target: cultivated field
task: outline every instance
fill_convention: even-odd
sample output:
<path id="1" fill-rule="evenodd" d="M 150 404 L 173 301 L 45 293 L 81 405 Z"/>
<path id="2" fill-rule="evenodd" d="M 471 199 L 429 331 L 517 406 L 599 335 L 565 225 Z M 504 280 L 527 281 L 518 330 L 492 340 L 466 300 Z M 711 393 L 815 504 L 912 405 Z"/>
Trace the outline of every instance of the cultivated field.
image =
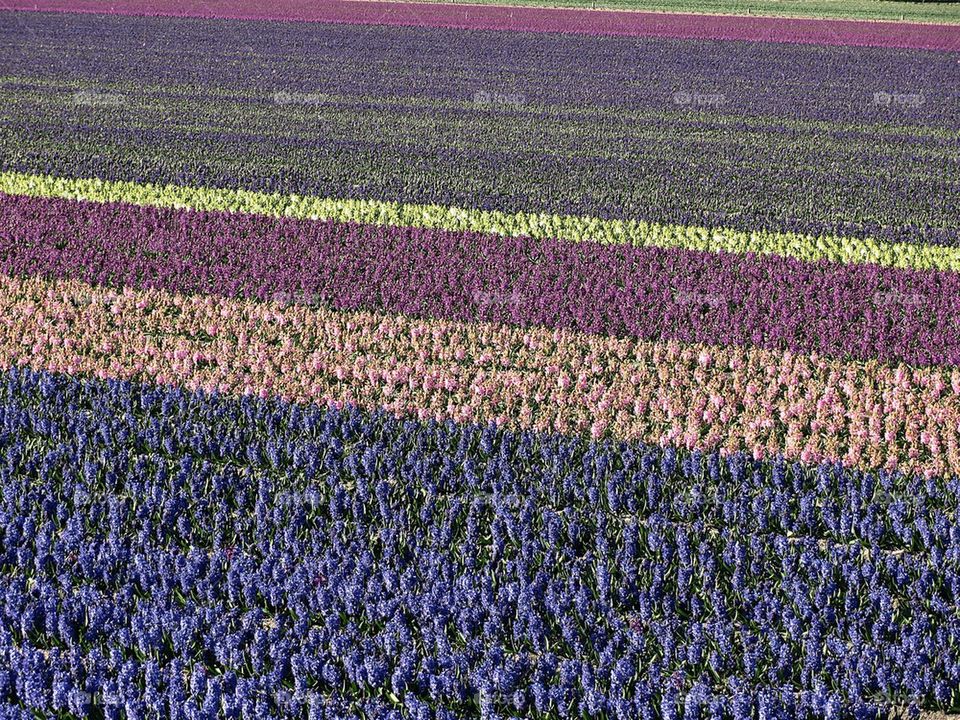
<path id="1" fill-rule="evenodd" d="M 85 718 L 412 720 L 599 718 L 613 720 L 836 720 L 939 715 L 960 707 L 960 31 L 949 25 L 342 1 L 10 0 L 0 27 L 0 719 Z"/>

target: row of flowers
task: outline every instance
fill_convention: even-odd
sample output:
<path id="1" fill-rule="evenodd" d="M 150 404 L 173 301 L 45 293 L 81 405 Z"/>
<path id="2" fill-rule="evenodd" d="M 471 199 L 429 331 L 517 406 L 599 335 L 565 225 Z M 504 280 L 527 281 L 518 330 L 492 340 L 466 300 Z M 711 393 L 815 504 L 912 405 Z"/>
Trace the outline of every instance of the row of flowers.
<path id="1" fill-rule="evenodd" d="M 868 238 L 806 235 L 802 233 L 670 225 L 642 221 L 616 220 L 589 217 L 410 204 L 361 199 L 335 199 L 224 188 L 210 188 L 103 180 L 35 175 L 8 171 L 0 174 L 0 193 L 201 210 L 214 210 L 306 219 L 322 219 L 385 226 L 427 228 L 606 244 L 669 248 L 715 252 L 773 254 L 808 262 L 824 261 L 841 263 L 874 264 L 893 268 L 960 271 L 960 247 L 884 241 Z"/>
<path id="2" fill-rule="evenodd" d="M 820 352 L 834 357 L 906 362 L 911 365 L 960 365 L 960 274 L 823 263 L 809 264 L 777 256 L 742 256 L 671 249 L 599 245 L 474 233 L 274 218 L 247 214 L 182 210 L 19 196 L 0 196 L 0 272 L 136 287 L 155 287 L 178 292 L 280 300 L 352 310 L 362 309 L 459 321 L 487 321 L 661 341 L 676 340 L 714 345 L 749 345 L 798 352 Z"/>
<path id="3" fill-rule="evenodd" d="M 251 0 L 231 0 L 211 6 L 201 0 L 191 0 L 172 7 L 158 0 L 130 0 L 120 3 L 101 0 L 15 0 L 8 9 L 72 11 L 208 18 L 263 19 L 350 24 L 363 24 L 560 33 L 638 37 L 654 37 L 799 43 L 950 50 L 958 48 L 953 28 L 950 24 L 916 23 L 916 19 L 928 20 L 937 15 L 911 10 L 911 22 L 889 25 L 852 19 L 842 23 L 824 22 L 817 17 L 799 18 L 762 16 L 748 18 L 696 13 L 640 13 L 629 11 L 611 11 L 599 14 L 573 6 L 566 9 L 499 6 L 455 8 L 442 4 L 424 8 L 415 3 L 374 3 L 368 6 L 355 3 L 323 2 L 290 2 L 278 7 L 266 9 Z M 891 12 L 879 19 L 896 19 L 897 12 Z M 854 9 L 849 16 L 859 15 Z"/>
<path id="4" fill-rule="evenodd" d="M 942 475 L 960 472 L 960 369 L 915 368 L 758 349 L 644 341 L 555 330 L 413 318 L 366 311 L 347 312 L 294 304 L 175 294 L 160 290 L 111 289 L 78 282 L 0 277 L 0 359 L 6 364 L 27 364 L 38 369 L 120 378 L 141 378 L 169 385 L 385 408 L 430 418 L 503 423 L 535 430 L 611 437 L 694 448 L 752 452 L 757 458 L 779 454 L 804 461 L 839 460 L 848 465 Z"/>
<path id="5" fill-rule="evenodd" d="M 960 526 L 957 519 L 958 482 L 751 459 L 515 432 L 486 426 L 401 420 L 389 415 L 73 378 L 13 368 L 0 382 L 3 462 L 0 466 L 0 702 L 48 717 L 345 718 L 664 718 L 670 720 L 882 717 L 892 707 L 956 708 L 960 666 L 960 625 L 953 600 L 960 591 Z"/>

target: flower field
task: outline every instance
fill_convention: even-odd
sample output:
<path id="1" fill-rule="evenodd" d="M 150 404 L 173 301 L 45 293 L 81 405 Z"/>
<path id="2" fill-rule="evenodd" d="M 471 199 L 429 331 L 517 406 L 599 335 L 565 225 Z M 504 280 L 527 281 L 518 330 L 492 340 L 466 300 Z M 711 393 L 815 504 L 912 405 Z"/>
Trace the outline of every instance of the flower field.
<path id="1" fill-rule="evenodd" d="M 960 709 L 960 35 L 958 26 L 326 0 L 318 2 L 10 0 L 0 19 L 0 719 L 551 720 L 854 720 L 933 717 Z"/>

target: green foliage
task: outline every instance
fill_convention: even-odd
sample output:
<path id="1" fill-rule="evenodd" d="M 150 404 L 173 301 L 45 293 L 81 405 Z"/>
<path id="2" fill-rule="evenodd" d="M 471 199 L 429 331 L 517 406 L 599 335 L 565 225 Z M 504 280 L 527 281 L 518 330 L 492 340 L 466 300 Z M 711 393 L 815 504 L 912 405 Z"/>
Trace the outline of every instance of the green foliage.
<path id="1" fill-rule="evenodd" d="M 960 3 L 952 0 L 705 0 L 467 0 L 471 3 L 621 9 L 672 12 L 692 12 L 730 14 L 811 17 L 946 23 L 960 23 Z M 461 0 L 442 0 L 456 2 Z"/>

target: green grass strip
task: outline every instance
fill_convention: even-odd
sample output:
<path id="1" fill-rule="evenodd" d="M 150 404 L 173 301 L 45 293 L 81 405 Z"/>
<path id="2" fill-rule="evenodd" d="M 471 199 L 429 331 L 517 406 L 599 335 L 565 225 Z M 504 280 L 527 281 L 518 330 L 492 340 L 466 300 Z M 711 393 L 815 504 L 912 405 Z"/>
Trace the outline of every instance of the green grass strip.
<path id="1" fill-rule="evenodd" d="M 600 218 L 519 212 L 515 213 L 359 199 L 335 199 L 219 188 L 188 187 L 93 179 L 78 179 L 5 172 L 0 173 L 0 193 L 105 202 L 123 202 L 143 206 L 247 213 L 278 217 L 328 220 L 382 226 L 400 226 L 556 239 L 716 252 L 774 254 L 808 262 L 827 261 L 851 264 L 869 263 L 903 269 L 960 271 L 960 247 L 885 242 L 876 239 L 829 236 L 816 237 L 797 233 L 683 226 L 631 220 L 605 220 Z"/>
<path id="2" fill-rule="evenodd" d="M 608 9 L 646 11 L 811 18 L 824 19 L 875 20 L 937 23 L 960 23 L 960 2 L 946 2 L 942 0 L 699 0 L 466 0 L 466 4 L 529 6 Z M 449 2 L 452 0 L 416 0 L 420 2 Z"/>

